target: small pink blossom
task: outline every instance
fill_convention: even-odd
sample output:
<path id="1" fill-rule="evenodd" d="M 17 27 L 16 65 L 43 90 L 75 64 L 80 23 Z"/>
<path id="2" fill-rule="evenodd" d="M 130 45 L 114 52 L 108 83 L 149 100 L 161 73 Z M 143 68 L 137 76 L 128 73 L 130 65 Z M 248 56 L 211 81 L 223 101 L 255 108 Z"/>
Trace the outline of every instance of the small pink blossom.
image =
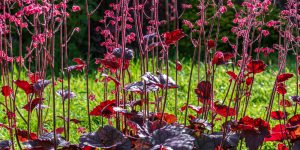
<path id="1" fill-rule="evenodd" d="M 114 18 L 114 12 L 109 10 L 105 10 L 104 15 L 105 13 L 105 17 Z"/>
<path id="2" fill-rule="evenodd" d="M 191 29 L 195 26 L 188 20 L 183 20 L 183 24 Z"/>
<path id="3" fill-rule="evenodd" d="M 262 30 L 261 33 L 266 37 L 270 34 L 268 30 Z"/>
<path id="4" fill-rule="evenodd" d="M 228 37 L 224 36 L 225 37 L 221 37 L 223 38 L 221 39 L 223 43 L 227 43 L 228 41 Z"/>
<path id="5" fill-rule="evenodd" d="M 196 23 L 196 25 L 200 27 L 204 25 L 204 22 L 201 20 L 197 20 Z"/>
<path id="6" fill-rule="evenodd" d="M 77 12 L 81 10 L 80 6 L 74 5 L 72 7 L 72 12 Z"/>
<path id="7" fill-rule="evenodd" d="M 80 28 L 78 27 L 77 27 L 73 29 L 75 30 L 73 31 L 80 32 Z"/>
<path id="8" fill-rule="evenodd" d="M 257 53 L 262 53 L 266 56 L 270 55 L 269 54 L 274 52 L 274 49 L 267 47 L 263 48 L 256 48 L 254 51 Z"/>
<path id="9" fill-rule="evenodd" d="M 32 38 L 33 42 L 42 44 L 43 43 L 45 42 L 45 38 L 44 34 L 39 34 L 32 36 Z"/>
<path id="10" fill-rule="evenodd" d="M 278 21 L 271 20 L 267 22 L 266 25 L 268 27 L 273 27 L 278 24 Z"/>
<path id="11" fill-rule="evenodd" d="M 225 6 L 221 6 L 219 10 L 220 13 L 223 14 L 227 11 L 227 8 Z"/>
<path id="12" fill-rule="evenodd" d="M 191 9 L 192 7 L 192 5 L 190 4 L 182 4 L 182 8 L 185 9 Z"/>
<path id="13" fill-rule="evenodd" d="M 231 0 L 228 0 L 227 3 L 228 8 L 229 7 L 233 7 L 233 4 Z"/>
<path id="14" fill-rule="evenodd" d="M 135 33 L 131 32 L 128 36 L 127 34 L 127 43 L 129 43 L 129 44 L 133 42 L 134 40 L 135 42 Z"/>
<path id="15" fill-rule="evenodd" d="M 24 64 L 24 58 L 21 56 L 19 56 L 15 58 L 16 61 L 19 65 L 19 63 Z"/>

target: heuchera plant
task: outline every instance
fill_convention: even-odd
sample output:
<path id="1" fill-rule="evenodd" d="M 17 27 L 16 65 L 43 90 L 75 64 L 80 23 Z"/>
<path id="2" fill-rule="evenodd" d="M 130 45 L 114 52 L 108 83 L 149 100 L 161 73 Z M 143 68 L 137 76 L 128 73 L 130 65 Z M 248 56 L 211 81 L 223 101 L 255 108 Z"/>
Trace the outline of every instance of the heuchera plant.
<path id="1" fill-rule="evenodd" d="M 204 149 L 211 150 L 242 149 L 246 147 L 251 150 L 261 149 L 267 141 L 275 143 L 278 150 L 296 150 L 300 148 L 300 115 L 297 110 L 300 103 L 299 89 L 300 59 L 299 52 L 300 2 L 296 0 L 287 0 L 283 9 L 278 13 L 274 12 L 276 1 L 266 0 L 246 0 L 236 3 L 231 0 L 199 0 L 190 4 L 177 0 L 164 1 L 160 0 L 120 0 L 112 1 L 94 0 L 98 5 L 92 7 L 89 0 L 83 2 L 85 7 L 81 7 L 76 1 L 62 0 L 0 0 L 0 48 L 1 88 L 0 107 L 3 111 L 1 115 L 0 129 L 7 131 L 8 135 L 5 140 L 0 137 L 0 149 L 50 150 L 54 149 L 89 150 L 101 149 L 134 150 L 185 150 Z M 269 99 L 266 111 L 257 118 L 250 117 L 248 109 L 257 76 L 268 69 L 267 58 L 272 53 L 278 53 L 278 62 L 274 80 L 265 82 L 273 82 L 272 93 L 266 93 Z M 68 23 L 72 16 L 81 12 L 86 18 L 87 39 L 81 39 L 87 43 L 86 54 L 79 58 L 69 58 L 70 49 L 68 45 L 81 29 Z M 178 97 L 182 85 L 179 81 L 183 68 L 187 68 L 180 60 L 180 42 L 190 45 L 193 52 L 189 69 L 186 98 Z M 77 110 L 71 100 L 75 98 L 77 93 L 71 91 L 71 77 L 75 72 L 84 75 L 86 102 L 85 109 Z M 215 89 L 219 69 L 228 65 L 226 72 L 221 72 L 230 79 L 221 83 L 228 85 L 225 96 L 218 100 Z M 104 93 L 102 97 L 96 97 L 94 91 L 90 92 L 91 62 L 99 67 L 93 71 L 99 75 L 94 81 L 103 85 L 104 89 L 96 89 Z M 234 13 L 231 30 L 223 33 L 221 21 L 228 12 Z M 105 50 L 104 56 L 91 61 L 91 44 L 97 44 Z M 139 62 L 139 80 L 132 81 L 131 64 Z M 287 70 L 287 55 L 295 58 L 296 70 Z M 264 45 L 263 39 L 273 35 L 277 37 L 277 41 Z M 102 40 L 98 43 L 92 43 L 91 35 L 92 29 Z M 190 9 L 198 14 L 193 19 L 185 18 L 185 14 Z M 99 25 L 93 30 L 91 26 L 91 16 L 99 19 Z M 79 111 L 84 111 L 86 119 L 79 119 L 75 117 Z M 270 13 L 275 13 L 277 20 L 267 20 Z M 175 96 L 174 106 L 170 104 L 170 94 Z M 79 139 L 73 139 L 72 135 L 76 132 L 81 135 Z M 102 6 L 108 4 L 107 10 L 99 11 Z M 94 124 L 100 127 L 95 131 L 91 130 Z M 292 78 L 296 78 L 295 83 L 287 84 Z M 295 88 L 296 93 L 289 93 L 291 88 Z M 64 126 L 58 126 L 58 121 L 62 121 Z M 167 111 L 167 106 L 175 112 Z M 78 131 L 72 131 L 74 125 Z M 178 106 L 179 101 L 185 104 Z M 111 100 L 108 94 L 113 94 Z M 287 93 L 294 96 L 287 97 Z M 199 102 L 192 104 L 192 100 Z M 226 50 L 220 47 L 229 47 Z M 175 71 L 175 76 L 170 75 Z M 53 70 L 59 70 L 58 74 Z M 193 76 L 196 70 L 197 76 Z M 272 126 L 271 121 L 276 123 Z M 91 102 L 95 107 L 91 107 Z"/>

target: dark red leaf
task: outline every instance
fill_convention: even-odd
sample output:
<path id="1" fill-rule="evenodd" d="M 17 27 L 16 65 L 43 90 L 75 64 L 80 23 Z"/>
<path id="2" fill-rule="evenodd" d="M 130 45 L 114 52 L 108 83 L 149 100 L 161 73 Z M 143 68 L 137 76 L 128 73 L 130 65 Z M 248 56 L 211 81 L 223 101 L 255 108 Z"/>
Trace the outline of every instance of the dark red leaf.
<path id="1" fill-rule="evenodd" d="M 230 59 L 234 58 L 234 55 L 233 54 L 228 52 L 224 53 L 220 51 L 219 51 L 215 52 L 215 53 L 212 60 L 212 65 L 219 65 L 226 64 Z"/>
<path id="2" fill-rule="evenodd" d="M 97 149 L 90 146 L 85 146 L 80 150 L 97 150 Z"/>
<path id="3" fill-rule="evenodd" d="M 96 96 L 92 93 L 90 94 L 89 94 L 88 98 L 90 101 L 94 101 Z"/>
<path id="4" fill-rule="evenodd" d="M 297 114 L 295 115 L 288 120 L 288 124 L 289 123 L 293 126 L 300 125 L 300 114 Z"/>
<path id="5" fill-rule="evenodd" d="M 103 77 L 104 75 L 104 79 L 101 81 L 103 82 L 107 81 L 105 82 L 113 81 L 117 87 L 120 86 L 120 82 L 116 79 L 106 74 L 102 74 Z"/>
<path id="6" fill-rule="evenodd" d="M 182 64 L 178 61 L 176 61 L 176 70 L 178 71 L 182 71 Z"/>
<path id="7" fill-rule="evenodd" d="M 263 72 L 266 68 L 267 65 L 266 64 L 265 65 L 263 61 L 259 60 L 251 60 L 247 65 L 247 71 L 250 73 L 254 73 L 254 74 Z"/>
<path id="8" fill-rule="evenodd" d="M 284 119 L 286 118 L 286 114 L 284 112 L 280 111 L 272 111 L 271 114 L 271 118 L 275 120 L 279 120 Z"/>
<path id="9" fill-rule="evenodd" d="M 2 123 L 0 123 L 0 127 L 4 128 L 8 130 L 11 128 L 9 126 Z"/>
<path id="10" fill-rule="evenodd" d="M 27 95 L 34 92 L 33 85 L 28 83 L 27 81 L 22 80 L 18 80 L 14 82 L 16 83 L 15 84 L 20 88 L 23 90 L 24 90 L 24 91 Z"/>
<path id="11" fill-rule="evenodd" d="M 82 71 L 86 66 L 85 60 L 84 62 L 81 58 L 75 58 L 72 60 L 78 64 L 74 65 L 73 65 L 66 68 L 68 72 L 69 71 L 76 70 L 78 71 Z"/>
<path id="12" fill-rule="evenodd" d="M 284 84 L 282 83 L 278 83 L 276 87 L 276 90 L 279 94 L 284 95 L 288 92 L 287 91 Z"/>
<path id="13" fill-rule="evenodd" d="M 176 116 L 172 114 L 164 113 L 163 118 L 164 121 L 170 124 L 172 124 L 176 122 L 177 122 L 177 117 Z M 158 113 L 154 116 L 158 119 L 160 119 L 162 115 L 162 113 Z"/>
<path id="14" fill-rule="evenodd" d="M 265 138 L 265 141 L 279 141 L 279 142 L 284 140 L 288 138 L 289 131 L 287 131 L 287 125 L 282 124 L 278 124 L 274 126 L 271 131 L 271 136 L 267 138 Z"/>
<path id="15" fill-rule="evenodd" d="M 228 71 L 226 72 L 230 77 L 230 79 L 235 80 L 237 79 L 237 75 L 232 71 Z"/>
<path id="16" fill-rule="evenodd" d="M 23 108 L 24 109 L 28 111 L 32 112 L 33 109 L 37 107 L 35 106 L 38 106 L 39 103 L 43 103 L 41 102 L 45 99 L 43 98 L 36 98 L 26 104 Z"/>
<path id="17" fill-rule="evenodd" d="M 31 83 L 35 83 L 39 80 L 44 80 L 44 76 L 43 72 L 36 72 L 34 73 L 29 73 L 28 76 Z"/>
<path id="18" fill-rule="evenodd" d="M 189 108 L 193 110 L 198 114 L 202 114 L 203 110 L 202 107 L 198 106 L 190 105 L 188 105 L 188 109 Z M 187 106 L 185 105 L 181 107 L 180 110 L 182 112 L 186 110 Z"/>
<path id="19" fill-rule="evenodd" d="M 77 63 L 77 65 L 86 65 L 86 62 L 84 61 L 80 58 L 73 58 L 73 60 L 72 61 Z"/>
<path id="20" fill-rule="evenodd" d="M 56 134 L 62 134 L 64 131 L 64 127 L 58 127 L 60 128 L 56 128 L 55 132 L 56 130 Z"/>
<path id="21" fill-rule="evenodd" d="M 277 148 L 277 150 L 290 150 L 282 143 L 278 143 Z"/>
<path id="22" fill-rule="evenodd" d="M 293 77 L 293 74 L 289 73 L 282 73 L 284 74 L 280 74 L 277 78 L 277 82 L 283 82 Z"/>
<path id="23" fill-rule="evenodd" d="M 246 80 L 246 83 L 249 87 L 253 82 L 253 77 L 248 77 Z"/>
<path id="24" fill-rule="evenodd" d="M 86 128 L 82 127 L 78 127 L 77 130 L 77 132 L 81 134 L 86 133 Z"/>
<path id="25" fill-rule="evenodd" d="M 122 59 L 120 59 L 109 53 L 106 53 L 104 57 L 104 59 L 102 59 L 99 61 L 103 66 L 104 68 L 109 69 L 111 73 L 115 73 L 117 69 L 120 69 L 122 64 Z M 129 60 L 125 60 L 124 63 L 123 70 L 126 70 L 129 66 L 129 62 L 130 62 Z"/>
<path id="26" fill-rule="evenodd" d="M 258 128 L 259 130 L 264 129 L 270 130 L 270 126 L 268 122 L 265 121 L 260 118 L 256 118 L 255 120 L 254 118 L 254 126 Z"/>
<path id="27" fill-rule="evenodd" d="M 228 52 L 224 52 L 226 53 L 223 53 L 224 57 L 224 61 L 226 62 L 235 57 L 233 53 Z"/>
<path id="28" fill-rule="evenodd" d="M 220 65 L 225 63 L 224 59 L 224 55 L 223 52 L 219 51 L 215 52 L 215 53 L 212 60 L 212 65 Z"/>
<path id="29" fill-rule="evenodd" d="M 293 106 L 292 105 L 292 103 L 288 100 L 284 99 L 286 100 L 281 100 L 279 103 L 280 106 L 289 107 Z"/>
<path id="30" fill-rule="evenodd" d="M 10 111 L 8 111 L 7 110 L 6 115 L 8 118 L 9 119 L 11 119 L 16 118 L 16 114 Z"/>
<path id="31" fill-rule="evenodd" d="M 111 118 L 115 113 L 114 109 L 113 111 L 113 106 L 115 106 L 115 100 L 109 100 L 102 102 L 92 110 L 89 114 L 93 116 L 101 116 L 107 118 Z"/>
<path id="32" fill-rule="evenodd" d="M 13 92 L 13 90 L 8 86 L 3 86 L 1 91 L 3 96 L 6 96 L 4 97 L 10 96 Z"/>
<path id="33" fill-rule="evenodd" d="M 214 47 L 215 45 L 215 41 L 211 39 L 207 41 L 207 45 L 209 49 Z"/>
<path id="34" fill-rule="evenodd" d="M 265 138 L 269 138 L 270 136 L 270 127 L 269 123 L 259 118 L 254 119 L 247 116 L 244 117 L 239 120 L 238 125 L 238 129 L 242 131 L 241 136 L 241 137 L 245 138 L 246 146 L 251 150 L 255 150 L 259 148 L 259 146 L 263 144 Z"/>
<path id="35" fill-rule="evenodd" d="M 228 106 L 215 103 L 213 109 L 216 113 L 224 117 L 231 116 L 235 116 L 236 114 L 236 112 L 234 108 L 229 108 Z"/>
<path id="36" fill-rule="evenodd" d="M 174 44 L 182 38 L 185 37 L 185 33 L 180 29 L 176 29 L 176 30 L 170 32 L 166 32 L 162 34 L 162 38 L 163 37 L 165 41 L 164 41 L 166 45 L 169 45 Z"/>
<path id="37" fill-rule="evenodd" d="M 195 88 L 195 92 L 200 100 L 201 101 L 203 102 L 205 100 L 210 100 L 211 98 L 211 83 L 208 81 L 202 81 L 198 83 L 197 88 L 196 90 Z"/>
<path id="38" fill-rule="evenodd" d="M 19 141 L 24 142 L 28 141 L 29 140 L 33 140 L 37 139 L 37 135 L 34 133 L 29 133 L 28 131 L 24 130 L 17 129 L 16 132 L 17 136 L 19 140 Z"/>

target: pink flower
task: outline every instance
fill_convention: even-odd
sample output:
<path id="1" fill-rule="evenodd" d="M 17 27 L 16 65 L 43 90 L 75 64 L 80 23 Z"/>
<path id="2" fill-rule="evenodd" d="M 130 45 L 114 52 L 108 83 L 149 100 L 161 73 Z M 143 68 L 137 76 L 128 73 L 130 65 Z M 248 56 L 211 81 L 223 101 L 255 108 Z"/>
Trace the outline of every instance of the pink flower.
<path id="1" fill-rule="evenodd" d="M 104 13 L 106 18 L 107 17 L 114 18 L 114 12 L 109 10 L 106 10 Z"/>
<path id="2" fill-rule="evenodd" d="M 126 24 L 126 29 L 132 29 L 132 25 L 128 24 Z"/>
<path id="3" fill-rule="evenodd" d="M 135 41 L 135 33 L 131 32 L 128 36 L 127 34 L 127 43 L 129 43 L 129 44 L 134 41 Z"/>
<path id="4" fill-rule="evenodd" d="M 257 53 L 262 53 L 266 56 L 270 55 L 269 54 L 274 52 L 274 49 L 267 47 L 263 48 L 256 48 L 254 51 Z"/>
<path id="5" fill-rule="evenodd" d="M 111 34 L 110 30 L 102 30 L 100 34 L 104 36 L 106 39 L 110 34 L 111 36 Z"/>
<path id="6" fill-rule="evenodd" d="M 269 27 L 273 27 L 278 24 L 278 21 L 271 20 L 265 24 L 267 25 L 265 26 Z"/>
<path id="7" fill-rule="evenodd" d="M 19 56 L 15 58 L 16 61 L 19 65 L 19 63 L 23 64 L 24 62 L 24 58 L 21 56 Z"/>
<path id="8" fill-rule="evenodd" d="M 270 34 L 268 30 L 262 30 L 261 32 L 265 37 L 269 35 Z"/>
<path id="9" fill-rule="evenodd" d="M 229 7 L 233 7 L 233 4 L 231 0 L 228 0 L 227 3 L 228 8 Z"/>
<path id="10" fill-rule="evenodd" d="M 228 41 L 228 37 L 224 36 L 225 37 L 221 37 L 223 38 L 221 39 L 223 43 L 227 43 Z"/>
<path id="11" fill-rule="evenodd" d="M 81 10 L 80 6 L 74 5 L 72 7 L 72 12 L 76 12 Z"/>
<path id="12" fill-rule="evenodd" d="M 80 32 L 80 28 L 78 27 L 77 27 L 73 29 L 75 30 L 73 31 Z"/>
<path id="13" fill-rule="evenodd" d="M 204 22 L 200 20 L 197 20 L 196 23 L 196 25 L 200 27 L 201 26 L 203 26 Z"/>
<path id="14" fill-rule="evenodd" d="M 289 15 L 291 13 L 287 10 L 283 10 L 282 12 L 281 10 L 281 15 Z"/>
<path id="15" fill-rule="evenodd" d="M 184 9 L 188 9 L 192 8 L 192 5 L 190 4 L 182 4 L 182 8 Z"/>
<path id="16" fill-rule="evenodd" d="M 227 11 L 227 8 L 225 6 L 221 6 L 219 10 L 220 13 L 223 14 Z"/>
<path id="17" fill-rule="evenodd" d="M 32 36 L 32 38 L 33 42 L 37 43 L 41 43 L 41 44 L 45 42 L 45 38 L 44 34 L 39 34 Z"/>
<path id="18" fill-rule="evenodd" d="M 192 29 L 194 25 L 189 21 L 187 20 L 183 20 L 183 24 L 191 29 Z"/>

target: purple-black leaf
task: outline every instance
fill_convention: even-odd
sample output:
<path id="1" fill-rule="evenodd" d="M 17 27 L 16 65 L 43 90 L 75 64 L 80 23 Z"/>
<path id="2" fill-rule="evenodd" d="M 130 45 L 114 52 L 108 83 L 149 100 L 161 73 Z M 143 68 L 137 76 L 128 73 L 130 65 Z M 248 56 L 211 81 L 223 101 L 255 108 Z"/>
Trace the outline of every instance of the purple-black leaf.
<path id="1" fill-rule="evenodd" d="M 134 82 L 129 84 L 124 87 L 125 90 L 127 91 L 139 93 L 144 93 L 144 91 L 148 92 L 151 91 L 157 91 L 158 89 L 158 87 L 154 85 L 150 84 L 151 85 L 144 85 L 144 82 L 142 81 L 137 81 L 139 82 Z M 145 89 L 146 86 L 146 90 Z"/>
<path id="2" fill-rule="evenodd" d="M 290 96 L 290 99 L 294 102 L 300 104 L 300 96 Z"/>
<path id="3" fill-rule="evenodd" d="M 68 90 L 61 90 L 61 89 L 57 91 L 56 94 L 60 96 L 61 98 L 62 96 L 63 101 L 69 98 L 71 99 L 75 97 L 77 95 L 75 93 L 71 91 L 69 93 Z"/>
<path id="4" fill-rule="evenodd" d="M 107 125 L 102 128 L 101 127 L 95 132 L 85 134 L 80 137 L 80 146 L 82 147 L 86 145 L 91 147 L 98 148 L 108 149 L 109 148 L 114 148 L 122 150 L 126 150 L 131 148 L 131 144 L 129 140 L 119 131 L 113 127 Z"/>
<path id="5" fill-rule="evenodd" d="M 212 125 L 210 123 L 203 119 L 198 118 L 194 118 L 196 119 L 193 119 L 189 121 L 191 125 L 194 125 L 195 127 L 195 125 L 203 127 L 203 129 L 211 130 L 212 129 Z"/>
<path id="6" fill-rule="evenodd" d="M 146 72 L 142 77 L 143 80 L 146 81 L 147 86 L 148 85 L 155 85 L 160 87 L 161 88 L 166 88 L 164 87 L 168 86 L 168 88 L 178 88 L 178 87 L 175 82 L 172 78 L 167 76 L 167 75 L 159 73 L 160 72 L 157 72 L 157 76 L 156 76 L 149 72 Z M 168 79 L 168 84 L 167 82 Z"/>
<path id="7" fill-rule="evenodd" d="M 36 83 L 33 84 L 33 87 L 34 91 L 42 91 L 45 87 L 51 83 L 51 81 L 49 80 L 43 80 L 39 79 Z"/>
<path id="8" fill-rule="evenodd" d="M 218 147 L 221 143 L 223 139 L 223 133 L 221 132 L 217 132 L 219 133 L 205 134 L 201 134 L 200 137 L 196 138 L 195 145 L 197 149 L 212 149 L 212 150 Z M 237 146 L 239 141 L 239 137 L 237 133 L 229 132 L 225 137 L 223 143 L 223 147 L 221 148 L 228 149 L 236 149 Z"/>
<path id="9" fill-rule="evenodd" d="M 43 135 L 42 135 L 37 139 L 33 140 L 29 140 L 29 141 L 23 143 L 24 147 L 25 150 L 51 150 L 55 149 L 55 142 L 54 133 L 50 132 L 52 133 L 47 133 Z M 60 134 L 56 134 L 56 144 L 58 149 L 58 147 L 63 148 L 65 148 L 70 146 L 69 142 L 65 141 L 61 136 Z"/>
<path id="10" fill-rule="evenodd" d="M 292 150 L 300 150 L 300 140 L 299 139 L 293 143 L 293 145 Z"/>
<path id="11" fill-rule="evenodd" d="M 125 60 L 129 60 L 133 59 L 134 55 L 134 53 L 132 49 L 126 48 L 125 49 L 124 54 L 124 58 Z M 112 54 L 117 58 L 121 58 L 122 56 L 122 48 L 117 48 L 113 49 L 113 50 Z"/>
<path id="12" fill-rule="evenodd" d="M 170 148 L 174 150 L 192 150 L 194 146 L 194 142 L 195 138 L 187 134 L 182 134 L 166 139 L 164 142 L 159 145 L 154 146 L 151 150 L 160 150 L 160 147 L 163 146 L 165 148 Z"/>
<path id="13" fill-rule="evenodd" d="M 0 141 L 0 150 L 10 150 L 11 142 L 7 140 L 3 140 L 5 141 Z"/>

